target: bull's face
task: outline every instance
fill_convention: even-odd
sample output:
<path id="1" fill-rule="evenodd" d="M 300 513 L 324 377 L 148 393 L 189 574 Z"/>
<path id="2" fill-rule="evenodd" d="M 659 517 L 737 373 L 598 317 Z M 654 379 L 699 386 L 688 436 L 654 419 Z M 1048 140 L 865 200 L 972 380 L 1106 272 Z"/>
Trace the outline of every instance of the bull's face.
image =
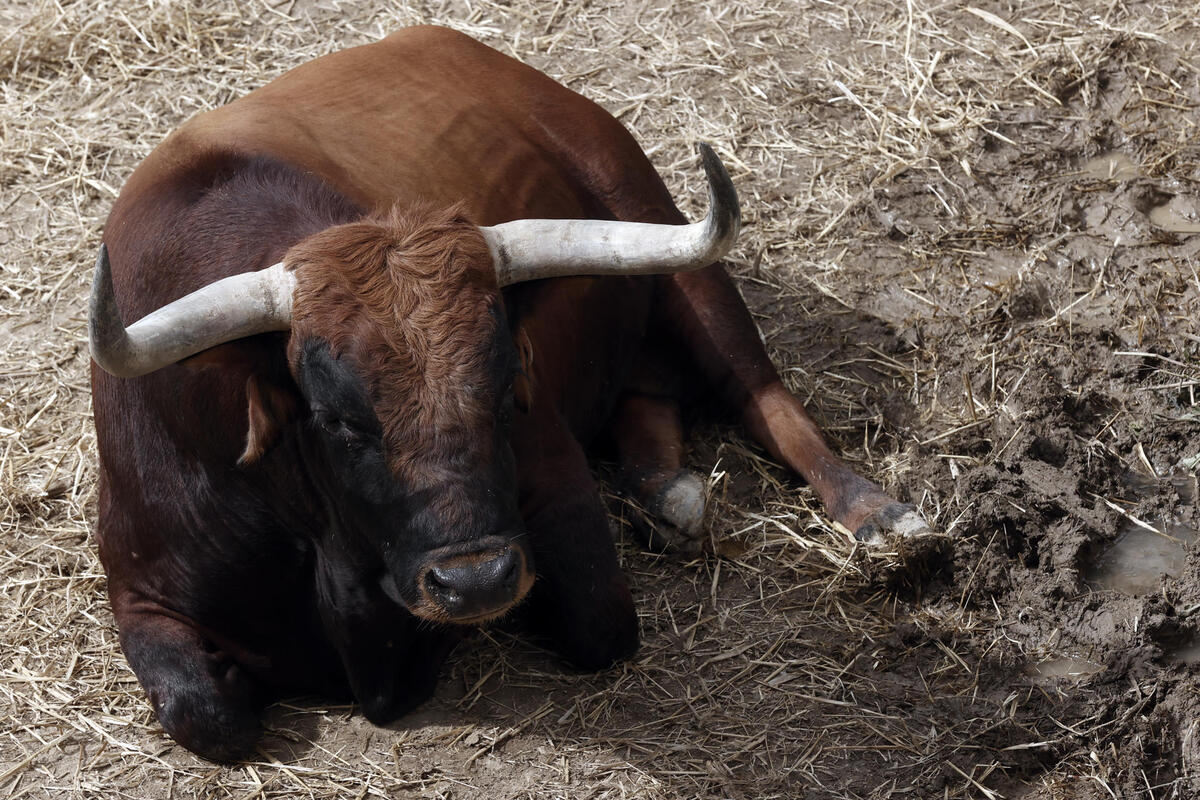
<path id="1" fill-rule="evenodd" d="M 508 436 L 512 412 L 512 382 L 519 366 L 485 243 L 474 227 L 451 216 L 409 216 L 335 227 L 307 240 L 290 253 L 298 281 L 289 354 L 292 372 L 305 402 L 304 450 L 330 516 L 329 547 L 340 538 L 369 546 L 386 566 L 380 580 L 385 591 L 419 617 L 443 622 L 474 623 L 500 616 L 521 600 L 533 583 L 533 566 L 516 505 L 516 470 Z"/>

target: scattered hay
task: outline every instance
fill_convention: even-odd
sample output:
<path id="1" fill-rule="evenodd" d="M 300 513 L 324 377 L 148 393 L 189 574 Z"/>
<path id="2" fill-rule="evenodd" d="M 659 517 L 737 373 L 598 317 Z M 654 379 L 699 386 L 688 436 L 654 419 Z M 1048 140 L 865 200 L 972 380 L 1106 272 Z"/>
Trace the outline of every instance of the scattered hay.
<path id="1" fill-rule="evenodd" d="M 0 272 L 0 713 L 0 790 L 16 797 L 549 797 L 935 797 L 1184 796 L 1197 771 L 1196 686 L 1177 673 L 1119 672 L 1121 687 L 1034 685 L 1023 676 L 1027 658 L 1066 647 L 1101 646 L 1058 625 L 1086 613 L 1074 561 L 1113 523 L 1104 506 L 1065 500 L 1056 516 L 1054 490 L 1011 477 L 1029 451 L 1078 471 L 1078 492 L 1121 501 L 1117 476 L 1142 461 L 1158 476 L 1200 453 L 1195 427 L 1200 278 L 1187 236 L 1149 220 L 1147 212 L 1198 188 L 1196 10 L 1185 4 L 980 3 L 693 2 L 431 0 L 408 8 L 328 0 L 186 3 L 50 0 L 0 9 Z M 866 550 L 826 520 L 811 494 L 733 432 L 700 428 L 692 463 L 712 468 L 712 536 L 722 556 L 683 560 L 621 546 L 639 601 L 645 644 L 636 661 L 600 676 L 566 674 L 544 654 L 498 629 L 458 652 L 434 701 L 389 730 L 373 729 L 349 708 L 295 701 L 274 708 L 259 761 L 223 769 L 197 760 L 164 738 L 120 652 L 88 526 L 95 509 L 96 453 L 88 403 L 84 310 L 91 264 L 105 215 L 128 173 L 177 124 L 318 55 L 418 22 L 448 23 L 536 66 L 607 107 L 635 132 L 690 215 L 704 204 L 693 142 L 713 141 L 743 195 L 746 231 L 731 263 L 783 374 L 853 461 L 956 537 L 952 548 L 910 555 Z M 1139 166 L 1129 184 L 1086 173 L 1087 159 L 1120 149 Z M 1136 627 L 1111 634 L 1135 652 L 1153 646 Z M 1197 590 L 1164 583 L 1164 597 L 1196 603 Z M 1057 574 L 1055 588 L 1031 590 L 1039 570 Z M 1046 532 L 1063 519 L 1085 527 L 1055 538 Z"/>

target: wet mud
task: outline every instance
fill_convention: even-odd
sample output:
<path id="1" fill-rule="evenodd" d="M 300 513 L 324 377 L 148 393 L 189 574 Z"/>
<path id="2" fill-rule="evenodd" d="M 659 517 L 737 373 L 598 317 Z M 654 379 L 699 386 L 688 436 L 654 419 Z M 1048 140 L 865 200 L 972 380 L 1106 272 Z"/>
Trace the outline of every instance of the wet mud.
<path id="1" fill-rule="evenodd" d="M 1116 59 L 1088 108 L 1068 101 L 1062 111 L 1016 112 L 996 126 L 997 137 L 983 142 L 969 173 L 944 163 L 944 177 L 901 175 L 862 218 L 893 243 L 870 262 L 889 264 L 899 283 L 922 290 L 926 303 L 899 303 L 896 288 L 864 292 L 855 302 L 887 322 L 889 334 L 872 345 L 937 367 L 914 414 L 880 389 L 879 410 L 910 439 L 901 450 L 913 464 L 905 483 L 923 485 L 948 504 L 941 516 L 952 536 L 952 564 L 929 579 L 918 602 L 945 615 L 973 608 L 993 621 L 975 640 L 975 653 L 997 656 L 980 660 L 980 686 L 1043 695 L 1045 714 L 1073 731 L 1039 753 L 1006 761 L 1007 776 L 986 784 L 1011 797 L 1106 797 L 1104 786 L 1039 777 L 1094 758 L 1104 763 L 1104 782 L 1117 797 L 1188 797 L 1200 790 L 1200 736 L 1200 557 L 1196 475 L 1200 454 L 1200 384 L 1197 255 L 1200 244 L 1200 175 L 1192 147 L 1168 162 L 1146 163 L 1153 144 L 1098 111 L 1118 107 L 1135 80 Z M 929 270 L 923 280 L 904 279 L 905 270 Z M 934 195 L 954 199 L 948 216 Z"/>

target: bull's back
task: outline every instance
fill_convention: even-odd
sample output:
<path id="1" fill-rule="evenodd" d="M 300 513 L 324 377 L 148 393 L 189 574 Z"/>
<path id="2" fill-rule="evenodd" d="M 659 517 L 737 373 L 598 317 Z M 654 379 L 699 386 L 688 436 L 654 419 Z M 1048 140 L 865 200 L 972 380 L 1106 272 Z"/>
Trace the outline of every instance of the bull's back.
<path id="1" fill-rule="evenodd" d="M 473 221 L 486 225 L 515 218 L 576 216 L 585 212 L 571 168 L 553 151 L 555 132 L 546 129 L 577 126 L 585 137 L 614 122 L 601 109 L 533 69 L 463 35 L 443 28 L 422 27 L 403 30 L 379 42 L 334 53 L 303 65 L 226 106 L 196 116 L 168 138 L 131 179 L 130 191 L 163 180 L 201 153 L 217 149 L 272 157 L 312 172 L 367 209 L 418 199 L 440 206 L 464 202 Z"/>

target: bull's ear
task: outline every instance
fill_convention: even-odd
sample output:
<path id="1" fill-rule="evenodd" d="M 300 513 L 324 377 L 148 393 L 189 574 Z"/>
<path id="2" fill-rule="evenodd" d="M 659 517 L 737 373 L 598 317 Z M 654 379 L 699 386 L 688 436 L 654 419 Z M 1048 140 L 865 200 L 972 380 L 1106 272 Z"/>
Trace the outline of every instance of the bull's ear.
<path id="1" fill-rule="evenodd" d="M 252 374 L 247 380 L 246 389 L 249 422 L 245 449 L 238 461 L 239 466 L 243 466 L 255 463 L 272 447 L 278 442 L 283 430 L 296 414 L 298 406 L 294 393 L 274 383 Z"/>
<path id="2" fill-rule="evenodd" d="M 533 367 L 534 355 L 532 343 L 524 327 L 520 327 L 515 334 L 514 340 L 517 350 L 520 363 L 520 368 L 514 380 L 513 388 L 515 405 L 523 413 L 528 413 L 532 406 L 535 387 L 535 383 Z"/>

